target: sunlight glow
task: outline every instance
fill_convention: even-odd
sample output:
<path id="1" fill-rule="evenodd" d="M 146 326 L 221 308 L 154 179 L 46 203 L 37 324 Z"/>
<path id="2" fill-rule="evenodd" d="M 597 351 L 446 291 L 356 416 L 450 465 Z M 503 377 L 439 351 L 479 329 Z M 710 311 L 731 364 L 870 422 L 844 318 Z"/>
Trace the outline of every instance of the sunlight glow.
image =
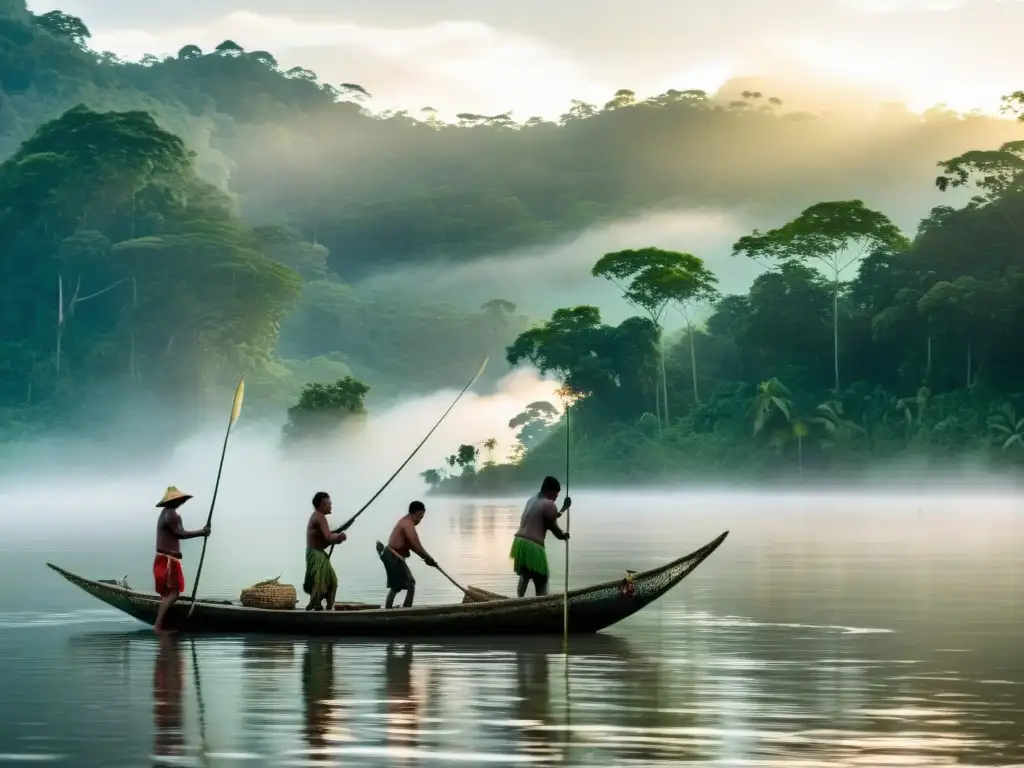
<path id="1" fill-rule="evenodd" d="M 801 65 L 834 81 L 838 90 L 845 83 L 877 89 L 884 98 L 902 101 L 911 111 L 920 113 L 941 104 L 960 112 L 978 111 L 998 115 L 1001 97 L 1018 87 L 1009 80 L 1002 82 L 991 80 L 983 82 L 949 76 L 936 70 L 934 59 L 922 56 L 920 51 L 907 52 L 867 50 L 860 46 L 846 46 L 800 39 L 787 39 L 777 44 Z"/>

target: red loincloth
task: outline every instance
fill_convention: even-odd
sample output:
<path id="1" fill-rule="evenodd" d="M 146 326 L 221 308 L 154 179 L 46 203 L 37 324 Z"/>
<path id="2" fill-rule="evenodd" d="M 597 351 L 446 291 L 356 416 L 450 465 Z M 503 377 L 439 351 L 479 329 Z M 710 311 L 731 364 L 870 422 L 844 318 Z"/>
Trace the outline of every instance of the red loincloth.
<path id="1" fill-rule="evenodd" d="M 156 592 L 163 597 L 175 591 L 181 593 L 185 591 L 185 581 L 182 567 L 180 561 L 176 559 L 163 554 L 157 553 L 154 560 L 153 569 Z"/>

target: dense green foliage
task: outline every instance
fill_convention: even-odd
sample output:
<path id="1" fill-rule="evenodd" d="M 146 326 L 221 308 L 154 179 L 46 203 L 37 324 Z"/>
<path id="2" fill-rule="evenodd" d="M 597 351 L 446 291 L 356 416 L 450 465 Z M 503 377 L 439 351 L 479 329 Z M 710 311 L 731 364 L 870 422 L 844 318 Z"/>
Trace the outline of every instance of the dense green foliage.
<path id="1" fill-rule="evenodd" d="M 55 427 L 109 424 L 115 413 L 153 403 L 182 431 L 244 371 L 249 387 L 248 413 L 284 413 L 308 383 L 365 380 L 377 398 L 450 386 L 507 346 L 509 364 L 531 362 L 584 394 L 572 432 L 585 473 L 610 478 L 617 472 L 677 475 L 689 451 L 725 466 L 752 465 L 749 407 L 760 382 L 779 379 L 793 410 L 810 418 L 820 403 L 843 401 L 847 419 L 863 425 L 865 402 L 885 402 L 876 421 L 897 424 L 892 410 L 927 384 L 927 407 L 912 413 L 919 435 L 969 401 L 975 415 L 960 433 L 987 439 L 985 419 L 1021 390 L 1012 341 L 1021 329 L 1017 296 L 1022 145 L 968 153 L 945 165 L 941 188 L 980 184 L 981 198 L 962 210 L 936 209 L 909 246 L 877 237 L 856 278 L 821 276 L 795 250 L 744 295 L 723 297 L 706 326 L 668 339 L 661 357 L 663 314 L 606 325 L 595 307 L 565 308 L 534 329 L 507 295 L 479 306 L 402 298 L 359 285 L 363 278 L 401 266 L 432 263 L 438 270 L 511 249 L 548 244 L 597 224 L 661 207 L 753 208 L 782 217 L 793 201 L 848 196 L 851 189 L 885 188 L 872 202 L 917 196 L 936 159 L 1019 136 L 1011 122 L 936 111 L 922 118 L 897 110 L 855 121 L 788 112 L 781 102 L 750 92 L 731 102 L 697 91 L 671 91 L 643 100 L 623 89 L 602 107 L 574 101 L 559 121 L 465 114 L 449 125 L 428 108 L 417 114 L 371 112 L 358 84 L 329 85 L 299 66 L 283 72 L 270 51 L 245 51 L 229 40 L 207 53 L 186 41 L 175 56 L 130 62 L 90 49 L 87 24 L 60 11 L 31 15 L 20 0 L 0 0 L 0 372 L 0 416 L 8 439 Z M 713 300 L 713 274 L 686 285 L 686 258 L 670 264 L 635 266 L 636 290 L 665 289 L 666 312 Z M 515 423 L 523 470 L 553 461 L 552 413 L 534 402 Z M 453 465 L 480 477 L 510 470 L 456 451 Z M 840 453 L 810 434 L 807 461 Z M 910 440 L 906 417 L 891 441 Z M 835 388 L 834 359 L 842 361 L 842 391 Z M 490 381 L 508 369 L 491 365 Z M 602 275 L 628 276 L 608 265 Z"/>
<path id="2" fill-rule="evenodd" d="M 935 159 L 1018 134 L 988 117 L 961 117 L 937 110 L 924 121 L 898 108 L 855 122 L 790 112 L 779 100 L 748 92 L 733 101 L 715 99 L 700 91 L 674 89 L 645 100 L 624 89 L 603 106 L 573 101 L 559 121 L 461 114 L 457 124 L 441 123 L 434 111 L 371 113 L 364 106 L 366 91 L 354 84 L 330 85 L 300 66 L 283 72 L 269 51 L 244 51 L 229 40 L 209 53 L 185 42 L 176 56 L 127 62 L 88 49 L 89 30 L 80 19 L 59 14 L 33 17 L 10 4 L 0 7 L 0 155 L 12 152 L 41 124 L 81 102 L 98 109 L 147 108 L 198 153 L 200 174 L 239 195 L 247 220 L 289 224 L 330 251 L 334 270 L 348 280 L 394 264 L 424 261 L 431 256 L 470 259 L 495 251 L 548 241 L 601 221 L 662 206 L 755 205 L 783 211 L 790 203 L 848 189 L 878 188 L 882 178 L 895 201 L 926 177 Z"/>
<path id="3" fill-rule="evenodd" d="M 5 374 L 0 402 L 9 423 L 25 412 L 43 416 L 65 413 L 114 381 L 126 392 L 155 395 L 179 415 L 197 404 L 205 387 L 259 365 L 271 354 L 281 319 L 300 289 L 297 275 L 263 255 L 259 238 L 237 220 L 225 195 L 196 177 L 185 145 L 142 112 L 99 113 L 80 106 L 40 128 L 0 169 L 0 279 L 5 289 L 0 326 L 19 331 L 1 344 Z"/>
<path id="4" fill-rule="evenodd" d="M 557 376 L 565 389 L 583 397 L 572 407 L 571 442 L 577 477 L 592 482 L 708 477 L 717 470 L 734 478 L 789 478 L 807 473 L 836 475 L 889 465 L 900 456 L 922 462 L 983 461 L 990 467 L 1024 464 L 1024 420 L 1017 415 L 1024 403 L 1024 365 L 1017 342 L 1024 332 L 1024 234 L 1016 225 L 1024 213 L 1024 172 L 1017 143 L 994 152 L 972 153 L 942 164 L 939 188 L 976 181 L 980 194 L 963 209 L 937 207 L 921 224 L 914 240 L 905 240 L 884 216 L 855 201 L 820 202 L 778 229 L 739 239 L 735 254 L 774 260 L 770 270 L 755 279 L 747 295 L 722 297 L 703 329 L 684 332 L 665 354 L 671 419 L 665 431 L 652 430 L 649 404 L 658 366 L 657 331 L 650 319 L 635 317 L 614 328 L 602 324 L 596 307 L 559 308 L 547 322 L 521 334 L 507 351 L 510 363 L 528 362 Z M 439 475 L 430 478 L 441 490 L 476 492 L 527 484 L 565 462 L 565 422 L 541 444 L 522 445 L 513 463 L 445 479 Z M 842 266 L 857 260 L 860 266 L 852 281 L 841 280 Z M 685 384 L 695 376 L 709 396 L 700 400 Z M 840 360 L 849 385 L 837 387 Z M 626 327 L 638 334 L 620 347 Z M 862 239 L 868 247 L 848 249 Z"/>
<path id="5" fill-rule="evenodd" d="M 370 388 L 365 384 L 347 375 L 331 384 L 310 383 L 303 387 L 297 404 L 288 409 L 288 419 L 283 429 L 283 436 L 286 442 L 291 442 L 328 434 L 343 422 L 354 417 L 364 416 L 366 412 L 364 400 Z"/>

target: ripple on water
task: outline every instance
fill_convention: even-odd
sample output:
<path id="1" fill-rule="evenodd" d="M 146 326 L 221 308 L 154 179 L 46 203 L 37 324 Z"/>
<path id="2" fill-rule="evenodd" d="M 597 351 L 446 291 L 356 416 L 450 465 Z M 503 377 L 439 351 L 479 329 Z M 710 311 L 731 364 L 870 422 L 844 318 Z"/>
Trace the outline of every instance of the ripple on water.
<path id="1" fill-rule="evenodd" d="M 755 513 L 718 503 L 705 515 L 700 501 L 650 500 L 624 530 L 620 507 L 579 497 L 589 512 L 574 519 L 573 582 L 595 582 L 642 562 L 660 563 L 729 527 L 734 531 L 722 549 L 665 599 L 598 638 L 571 638 L 568 660 L 560 639 L 364 641 L 237 637 L 183 638 L 164 644 L 113 610 L 78 608 L 89 599 L 67 588 L 67 603 L 0 616 L 0 763 L 58 762 L 101 768 L 146 764 L 300 766 L 458 765 L 691 766 L 781 768 L 1024 767 L 1024 666 L 1018 646 L 1024 596 L 1017 572 L 1024 524 L 1007 516 L 988 520 L 976 503 L 962 520 L 845 508 L 830 499 L 829 514 L 779 508 Z M 507 542 L 519 512 L 437 500 L 422 533 L 439 561 L 456 563 L 464 581 L 507 591 Z M 379 566 L 355 551 L 340 567 L 348 589 L 360 597 L 380 592 Z M 451 586 L 424 570 L 421 602 L 452 600 Z M 221 579 L 251 566 L 245 551 L 223 564 Z M 940 577 L 953 554 L 958 558 L 955 582 Z"/>

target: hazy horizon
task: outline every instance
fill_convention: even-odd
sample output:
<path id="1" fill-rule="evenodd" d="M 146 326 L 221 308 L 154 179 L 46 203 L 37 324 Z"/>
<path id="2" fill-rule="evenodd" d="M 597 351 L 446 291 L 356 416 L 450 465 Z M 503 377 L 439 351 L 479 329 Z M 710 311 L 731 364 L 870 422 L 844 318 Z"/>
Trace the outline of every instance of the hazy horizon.
<path id="1" fill-rule="evenodd" d="M 403 0 L 373 7 L 347 0 L 295 0 L 284 7 L 272 0 L 183 0 L 170 6 L 150 0 L 32 0 L 28 6 L 37 13 L 56 8 L 82 17 L 93 33 L 91 47 L 136 60 L 145 54 L 172 55 L 184 44 L 196 44 L 208 51 L 227 38 L 249 50 L 268 49 L 285 67 L 304 66 L 331 83 L 357 82 L 371 92 L 373 108 L 418 110 L 430 105 L 449 117 L 464 111 L 494 114 L 510 110 L 521 120 L 531 116 L 557 117 L 573 98 L 602 103 L 623 87 L 646 97 L 673 88 L 715 91 L 735 78 L 763 77 L 780 85 L 783 97 L 798 101 L 813 95 L 832 111 L 852 102 L 899 101 L 918 113 L 941 102 L 961 111 L 998 112 L 999 98 L 1023 85 L 1014 73 L 1018 47 L 1014 32 L 1024 21 L 1024 3 L 993 0 L 798 0 L 779 7 L 739 0 L 699 8 L 609 0 L 584 12 L 574 3 L 553 6 L 533 0 L 511 6 L 450 0 L 425 6 Z M 957 57 L 949 56 L 949 40 L 956 40 Z"/>

